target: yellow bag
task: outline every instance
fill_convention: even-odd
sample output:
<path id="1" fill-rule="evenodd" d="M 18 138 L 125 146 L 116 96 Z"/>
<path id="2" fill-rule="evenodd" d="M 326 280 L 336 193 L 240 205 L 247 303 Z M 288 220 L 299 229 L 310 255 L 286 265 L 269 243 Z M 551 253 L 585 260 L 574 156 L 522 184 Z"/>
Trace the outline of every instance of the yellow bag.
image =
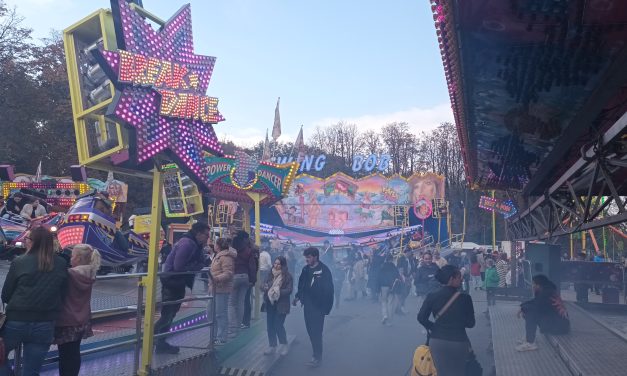
<path id="1" fill-rule="evenodd" d="M 411 376 L 436 376 L 437 374 L 433 359 L 432 358 L 429 346 L 425 345 L 419 345 L 415 351 L 413 359 L 413 365 L 412 369 Z"/>

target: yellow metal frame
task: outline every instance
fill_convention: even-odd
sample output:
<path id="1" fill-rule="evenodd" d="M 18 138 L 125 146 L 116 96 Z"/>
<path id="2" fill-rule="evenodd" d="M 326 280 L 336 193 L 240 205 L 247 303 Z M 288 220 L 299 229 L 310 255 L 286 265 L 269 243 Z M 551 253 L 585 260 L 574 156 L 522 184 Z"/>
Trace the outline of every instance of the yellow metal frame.
<path id="1" fill-rule="evenodd" d="M 161 191 L 163 184 L 163 175 L 156 167 L 153 172 L 152 200 L 151 211 L 152 218 L 150 228 L 149 254 L 148 261 L 148 271 L 147 276 L 141 278 L 139 282 L 145 289 L 146 295 L 145 311 L 143 323 L 143 335 L 141 363 L 138 371 L 138 375 L 149 375 L 152 361 L 154 337 L 154 319 L 156 310 L 157 294 L 156 287 L 157 283 L 158 263 L 161 218 L 162 208 Z"/>
<path id="2" fill-rule="evenodd" d="M 108 50 L 117 50 L 117 45 L 111 11 L 107 9 L 100 9 L 64 30 L 63 36 L 73 115 L 74 124 L 79 161 L 80 165 L 90 165 L 122 151 L 128 148 L 128 137 L 120 124 L 116 123 L 118 145 L 110 149 L 98 154 L 91 155 L 89 149 L 89 141 L 87 135 L 86 120 L 95 116 L 99 122 L 102 135 L 106 131 L 104 114 L 98 114 L 112 103 L 115 92 L 115 88 L 111 85 L 111 98 L 85 109 L 83 105 L 80 76 L 75 39 L 77 33 L 89 33 L 102 36 L 104 48 Z M 94 30 L 94 25 L 98 25 L 99 30 Z"/>
<path id="3" fill-rule="evenodd" d="M 176 173 L 176 176 L 178 183 L 180 198 L 184 205 L 182 213 L 174 213 L 170 211 L 169 202 L 167 202 L 168 198 L 164 188 L 163 191 L 163 199 L 166 203 L 165 208 L 166 217 L 171 218 L 176 218 L 187 217 L 203 213 L 204 209 L 202 201 L 202 196 L 196 184 L 192 182 L 193 185 L 192 194 L 188 195 L 185 194 L 182 181 L 182 175 L 180 169 L 174 163 L 169 165 L 163 166 L 164 170 L 163 174 L 170 173 Z M 188 211 L 188 201 L 192 201 L 196 210 L 192 212 Z"/>

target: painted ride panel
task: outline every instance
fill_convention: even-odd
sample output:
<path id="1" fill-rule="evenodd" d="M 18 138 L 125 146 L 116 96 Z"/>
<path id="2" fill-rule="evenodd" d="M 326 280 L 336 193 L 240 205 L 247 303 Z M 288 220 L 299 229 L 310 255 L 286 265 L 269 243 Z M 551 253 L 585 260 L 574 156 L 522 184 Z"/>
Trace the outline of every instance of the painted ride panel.
<path id="1" fill-rule="evenodd" d="M 94 208 L 94 197 L 86 197 L 79 200 L 70 208 L 63 221 L 58 227 L 57 236 L 61 247 L 65 249 L 81 243 L 88 244 L 99 250 L 102 256 L 104 266 L 114 266 L 129 265 L 146 258 L 148 254 L 148 244 L 146 240 L 132 231 L 125 235 L 116 229 L 114 218 Z"/>

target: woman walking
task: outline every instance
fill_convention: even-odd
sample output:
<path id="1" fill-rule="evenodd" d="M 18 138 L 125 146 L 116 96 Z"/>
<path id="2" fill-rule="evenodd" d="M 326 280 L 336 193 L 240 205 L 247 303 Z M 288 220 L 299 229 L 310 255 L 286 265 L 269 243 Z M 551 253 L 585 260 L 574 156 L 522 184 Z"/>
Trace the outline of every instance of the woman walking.
<path id="1" fill-rule="evenodd" d="M 233 239 L 232 244 L 237 253 L 234 265 L 233 287 L 228 300 L 228 334 L 230 338 L 234 338 L 239 332 L 244 317 L 245 303 L 248 289 L 255 283 L 257 268 L 255 259 L 252 251 L 252 247 L 248 233 L 240 230 Z"/>
<path id="2" fill-rule="evenodd" d="M 280 345 L 279 351 L 279 355 L 283 356 L 287 355 L 288 351 L 287 337 L 284 324 L 287 315 L 290 311 L 290 299 L 293 289 L 293 278 L 288 270 L 286 257 L 280 256 L 275 259 L 270 275 L 262 287 L 264 294 L 264 303 L 267 316 L 267 327 L 269 347 L 263 354 L 270 355 L 275 353 L 277 345 L 277 338 Z"/>
<path id="3" fill-rule="evenodd" d="M 226 343 L 227 330 L 229 322 L 228 315 L 228 305 L 229 297 L 233 289 L 234 267 L 237 256 L 237 251 L 230 247 L 230 242 L 224 238 L 219 238 L 216 243 L 217 254 L 215 255 L 211 264 L 211 271 L 213 286 L 215 289 L 215 306 L 216 312 L 215 316 L 216 324 L 216 334 L 215 345 L 220 346 Z"/>
<path id="4" fill-rule="evenodd" d="M 63 301 L 59 317 L 55 323 L 55 336 L 54 343 L 58 345 L 59 359 L 59 376 L 78 376 L 81 366 L 80 346 L 82 339 L 93 336 L 90 320 L 91 316 L 91 301 L 92 289 L 98 269 L 100 268 L 101 256 L 97 250 L 86 244 L 77 244 L 72 250 L 70 263 L 71 267 L 68 271 L 68 284 Z"/>
<path id="5" fill-rule="evenodd" d="M 10 352 L 23 343 L 23 353 L 22 376 L 29 376 L 38 375 L 48 350 L 53 341 L 54 335 L 54 322 L 57 318 L 61 303 L 61 299 L 67 282 L 68 274 L 66 260 L 55 254 L 53 236 L 45 227 L 36 227 L 29 232 L 25 238 L 27 251 L 24 256 L 16 258 L 11 264 L 3 286 L 1 295 L 3 303 L 7 304 L 6 311 L 6 322 L 0 334 L 4 341 L 5 347 L 5 360 L 0 367 L 0 376 L 10 375 L 7 359 Z"/>
<path id="6" fill-rule="evenodd" d="M 428 330 L 429 343 L 438 376 L 455 376 L 464 375 L 466 365 L 470 352 L 470 344 L 465 328 L 472 328 L 475 324 L 474 308 L 471 297 L 458 291 L 462 281 L 462 276 L 459 269 L 452 265 L 446 265 L 437 272 L 435 277 L 443 286 L 437 290 L 428 294 L 418 314 L 418 321 Z M 434 321 L 430 320 L 430 315 L 434 315 Z"/>

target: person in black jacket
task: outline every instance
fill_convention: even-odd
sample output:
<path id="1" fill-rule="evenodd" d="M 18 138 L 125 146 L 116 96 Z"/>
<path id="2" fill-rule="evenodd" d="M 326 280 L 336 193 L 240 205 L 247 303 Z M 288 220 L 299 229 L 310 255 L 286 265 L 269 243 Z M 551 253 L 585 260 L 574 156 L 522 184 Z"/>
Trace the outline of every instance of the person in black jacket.
<path id="1" fill-rule="evenodd" d="M 8 357 L 10 352 L 23 343 L 23 375 L 38 375 L 48 350 L 53 341 L 54 335 L 54 322 L 60 310 L 63 296 L 68 276 L 66 261 L 55 253 L 53 234 L 44 227 L 34 227 L 25 238 L 27 251 L 25 255 L 17 258 L 12 262 L 3 285 L 1 296 L 3 303 L 7 304 L 6 311 L 6 322 L 0 334 L 4 341 L 5 352 L 2 356 Z M 0 367 L 0 376 L 9 375 L 8 363 L 6 359 Z"/>
<path id="2" fill-rule="evenodd" d="M 307 331 L 311 341 L 313 350 L 313 358 L 307 365 L 314 368 L 319 366 L 322 358 L 322 351 L 323 349 L 322 338 L 325 316 L 329 314 L 333 306 L 334 300 L 334 291 L 333 278 L 328 267 L 319 260 L 319 250 L 313 246 L 305 249 L 303 254 L 306 260 L 306 265 L 303 269 L 299 278 L 298 289 L 296 296 L 293 302 L 294 307 L 300 301 L 304 308 L 304 315 Z"/>
<path id="3" fill-rule="evenodd" d="M 387 325 L 395 312 L 398 300 L 398 296 L 401 291 L 400 290 L 401 277 L 399 272 L 393 261 L 393 256 L 388 253 L 378 275 L 378 286 L 381 293 L 382 321 L 382 325 Z"/>
<path id="4" fill-rule="evenodd" d="M 439 268 L 437 264 L 433 263 L 432 256 L 430 253 L 425 253 L 422 258 L 422 264 L 417 268 L 414 280 L 414 282 L 416 289 L 416 295 L 420 297 L 424 297 L 429 293 L 435 290 L 440 286 L 439 282 L 435 278 L 436 273 L 438 272 Z"/>
<path id="5" fill-rule="evenodd" d="M 525 322 L 526 336 L 524 340 L 520 341 L 516 349 L 519 351 L 531 351 L 539 349 L 535 343 L 536 329 L 539 327 L 542 333 L 547 333 L 557 335 L 562 335 L 570 332 L 570 323 L 567 311 L 557 291 L 557 287 L 544 275 L 537 275 L 532 278 L 532 284 L 534 292 L 534 298 L 521 304 L 521 309 L 518 316 L 524 318 Z"/>
<path id="6" fill-rule="evenodd" d="M 438 376 L 455 376 L 464 375 L 467 361 L 469 356 L 470 343 L 465 329 L 474 327 L 475 323 L 474 307 L 470 295 L 458 293 L 462 282 L 462 276 L 460 270 L 452 265 L 446 265 L 436 272 L 436 278 L 443 286 L 437 290 L 428 294 L 418 314 L 417 319 L 428 330 L 429 345 Z M 429 320 L 432 314 L 436 320 Z M 448 308 L 444 309 L 448 303 Z"/>

